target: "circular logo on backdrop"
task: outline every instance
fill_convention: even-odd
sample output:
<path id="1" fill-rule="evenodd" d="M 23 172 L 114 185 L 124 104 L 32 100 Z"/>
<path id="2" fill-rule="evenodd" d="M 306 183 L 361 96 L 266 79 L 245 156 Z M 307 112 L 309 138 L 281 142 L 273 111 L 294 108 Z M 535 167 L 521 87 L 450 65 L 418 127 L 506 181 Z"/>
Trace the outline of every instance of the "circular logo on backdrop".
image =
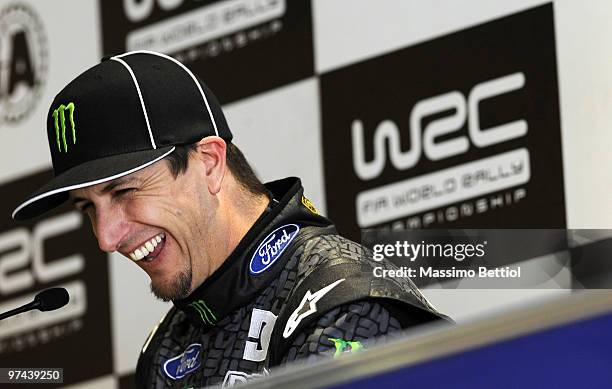
<path id="1" fill-rule="evenodd" d="M 43 85 L 46 79 L 48 63 L 48 51 L 47 38 L 41 20 L 34 10 L 25 3 L 17 2 L 8 5 L 0 9 L 0 124 L 15 124 L 20 121 L 33 111 L 40 97 Z"/>

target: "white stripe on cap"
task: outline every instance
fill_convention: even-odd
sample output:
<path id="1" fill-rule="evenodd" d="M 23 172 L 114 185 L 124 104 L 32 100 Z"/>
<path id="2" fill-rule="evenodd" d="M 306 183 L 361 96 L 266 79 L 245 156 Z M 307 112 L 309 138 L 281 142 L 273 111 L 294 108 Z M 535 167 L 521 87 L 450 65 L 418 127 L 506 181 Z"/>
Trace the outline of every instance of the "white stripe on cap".
<path id="1" fill-rule="evenodd" d="M 192 79 L 196 85 L 201 95 L 213 125 L 216 136 L 219 136 L 215 119 L 212 113 L 207 99 L 200 84 L 194 74 L 183 64 L 174 58 L 164 54 L 152 51 L 146 50 L 136 50 L 112 57 L 112 59 L 119 58 L 130 55 L 135 54 L 146 54 L 155 55 L 169 60 L 180 66 Z"/>
<path id="2" fill-rule="evenodd" d="M 141 105 L 143 111 L 146 124 L 147 128 L 150 138 L 153 149 L 157 148 L 155 143 L 150 124 L 148 114 L 146 109 L 138 82 L 130 66 L 126 62 L 119 58 L 119 56 L 116 56 L 109 58 L 122 64 L 129 72 L 136 88 Z"/>
<path id="3" fill-rule="evenodd" d="M 171 149 L 162 155 L 152 160 L 141 165 L 123 172 L 114 175 L 88 182 L 77 184 L 55 189 L 41 194 L 30 199 L 21 204 L 13 211 L 12 216 L 13 220 L 18 212 L 25 207 L 35 202 L 47 197 L 72 190 L 95 185 L 122 177 L 144 168 L 164 158 L 175 150 L 175 145 Z"/>

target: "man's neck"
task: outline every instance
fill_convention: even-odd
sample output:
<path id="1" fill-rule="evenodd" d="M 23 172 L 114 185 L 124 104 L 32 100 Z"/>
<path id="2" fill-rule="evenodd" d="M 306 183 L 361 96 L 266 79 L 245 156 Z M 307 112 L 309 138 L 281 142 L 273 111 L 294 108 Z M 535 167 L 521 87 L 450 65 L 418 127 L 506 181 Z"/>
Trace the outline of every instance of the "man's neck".
<path id="1" fill-rule="evenodd" d="M 234 251 L 237 246 L 259 218 L 266 210 L 269 204 L 270 200 L 267 194 L 256 195 L 250 194 L 245 194 L 243 198 L 238 200 L 234 205 L 234 209 L 233 214 L 237 216 L 235 223 L 231 231 L 229 231 L 229 240 L 228 251 L 226 257 Z"/>
<path id="2" fill-rule="evenodd" d="M 219 213 L 215 223 L 217 227 L 213 233 L 217 234 L 218 238 L 214 238 L 209 240 L 216 242 L 215 247 L 210 248 L 209 278 L 227 259 L 260 217 L 266 210 L 271 200 L 267 194 L 263 194 L 255 195 L 245 189 L 232 179 L 231 182 L 227 183 L 226 191 L 226 195 L 220 205 Z M 199 280 L 195 279 L 195 287 L 199 286 L 205 279 Z"/>

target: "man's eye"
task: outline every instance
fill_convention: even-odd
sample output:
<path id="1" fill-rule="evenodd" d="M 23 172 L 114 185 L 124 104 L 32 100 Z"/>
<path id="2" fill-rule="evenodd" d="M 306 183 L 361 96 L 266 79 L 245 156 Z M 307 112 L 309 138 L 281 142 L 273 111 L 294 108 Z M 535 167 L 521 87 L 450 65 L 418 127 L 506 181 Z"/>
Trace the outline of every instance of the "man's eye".
<path id="1" fill-rule="evenodd" d="M 88 210 L 89 209 L 93 207 L 93 203 L 89 202 L 88 202 L 79 207 L 77 205 L 77 209 L 81 212 L 86 213 Z"/>
<path id="2" fill-rule="evenodd" d="M 132 192 L 135 191 L 135 188 L 123 188 L 125 189 L 120 189 L 116 191 L 115 190 L 115 195 L 118 196 L 122 196 Z"/>
<path id="3" fill-rule="evenodd" d="M 122 188 L 124 189 L 120 189 L 115 192 L 117 194 L 122 195 L 120 194 L 125 194 L 130 192 L 135 189 L 133 188 Z"/>

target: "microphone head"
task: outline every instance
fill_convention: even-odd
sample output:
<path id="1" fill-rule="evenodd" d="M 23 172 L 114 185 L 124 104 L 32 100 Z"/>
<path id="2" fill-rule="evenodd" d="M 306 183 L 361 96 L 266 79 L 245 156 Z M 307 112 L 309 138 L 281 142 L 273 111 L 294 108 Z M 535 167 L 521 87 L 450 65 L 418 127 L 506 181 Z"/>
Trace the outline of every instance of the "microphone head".
<path id="1" fill-rule="evenodd" d="M 62 307 L 69 302 L 69 296 L 68 291 L 64 288 L 57 287 L 47 289 L 40 292 L 35 296 L 34 300 L 38 305 L 38 309 L 41 311 L 48 311 L 57 309 Z"/>

